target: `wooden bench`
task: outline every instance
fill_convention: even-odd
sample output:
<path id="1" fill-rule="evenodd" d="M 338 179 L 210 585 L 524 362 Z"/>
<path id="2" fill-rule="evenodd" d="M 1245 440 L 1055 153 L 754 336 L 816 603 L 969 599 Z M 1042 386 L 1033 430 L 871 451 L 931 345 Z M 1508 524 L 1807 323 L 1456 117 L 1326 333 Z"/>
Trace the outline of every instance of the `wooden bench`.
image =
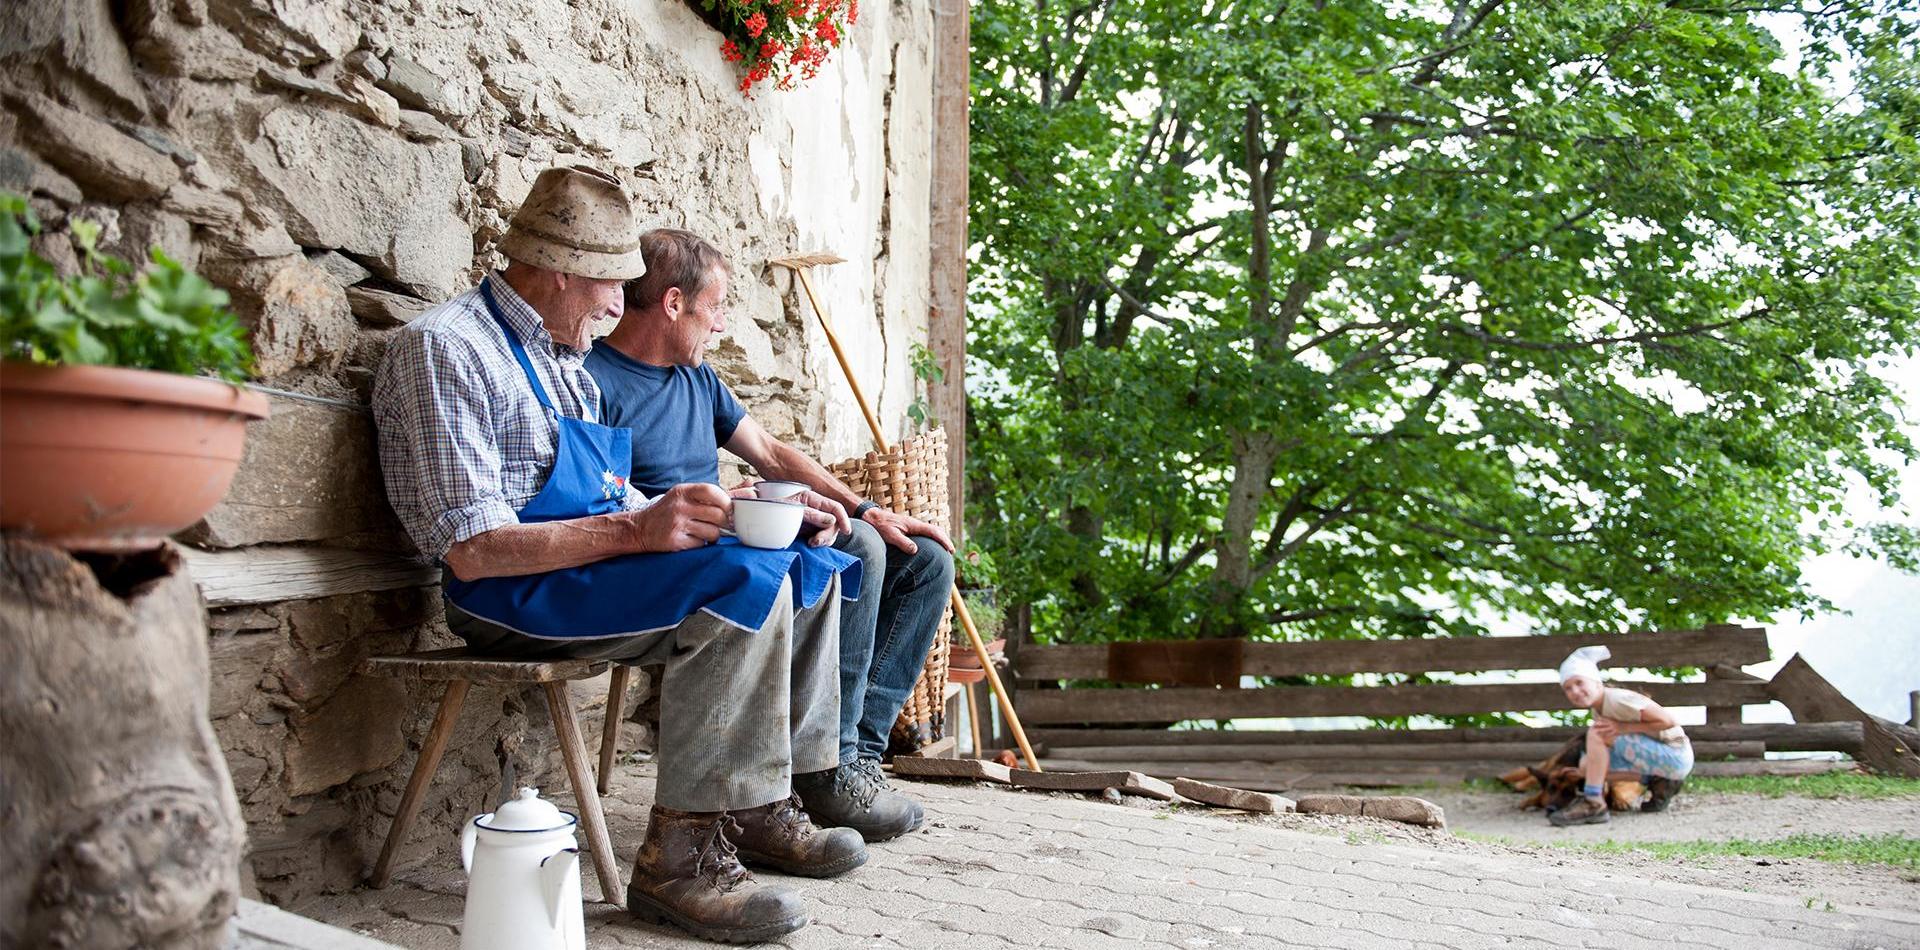
<path id="1" fill-rule="evenodd" d="M 608 793 L 620 726 L 620 711 L 631 673 L 631 666 L 613 665 L 600 751 L 597 784 L 567 689 L 567 682 L 595 676 L 607 669 L 609 663 L 580 660 L 524 661 L 471 656 L 463 647 L 404 655 L 371 657 L 362 664 L 361 671 L 369 675 L 446 683 L 446 689 L 368 883 L 378 889 L 389 882 L 393 861 L 413 822 L 450 738 L 469 687 L 474 683 L 542 686 L 605 902 L 623 905 L 624 888 L 598 796 Z"/>
<path id="2" fill-rule="evenodd" d="M 1186 720 L 1315 717 L 1377 717 L 1506 713 L 1566 709 L 1567 701 L 1556 683 L 1431 683 L 1360 686 L 1281 685 L 1241 689 L 1244 676 L 1276 677 L 1552 670 L 1578 646 L 1603 642 L 1613 653 L 1606 666 L 1618 668 L 1698 667 L 1707 673 L 1703 683 L 1613 681 L 1645 692 L 1666 707 L 1706 707 L 1708 725 L 1687 727 L 1707 774 L 1739 763 L 1707 763 L 1708 758 L 1734 756 L 1754 770 L 1793 769 L 1762 760 L 1766 751 L 1838 750 L 1880 769 L 1906 775 L 1914 760 L 1887 749 L 1866 717 L 1833 704 L 1816 708 L 1795 701 L 1807 688 L 1784 695 L 1779 686 L 1739 669 L 1770 658 L 1764 629 L 1719 625 L 1696 630 L 1612 634 L 1291 642 L 1183 641 L 1023 647 L 1016 656 L 1017 710 L 1055 768 L 1111 768 L 1124 763 L 1149 774 L 1177 774 L 1283 789 L 1294 784 L 1401 784 L 1494 774 L 1577 731 L 1563 728 L 1397 730 L 1168 732 L 1164 724 Z M 1741 707 L 1785 701 L 1802 721 L 1788 724 L 1742 723 Z M 1075 680 L 1157 686 L 1152 689 L 1074 687 Z"/>

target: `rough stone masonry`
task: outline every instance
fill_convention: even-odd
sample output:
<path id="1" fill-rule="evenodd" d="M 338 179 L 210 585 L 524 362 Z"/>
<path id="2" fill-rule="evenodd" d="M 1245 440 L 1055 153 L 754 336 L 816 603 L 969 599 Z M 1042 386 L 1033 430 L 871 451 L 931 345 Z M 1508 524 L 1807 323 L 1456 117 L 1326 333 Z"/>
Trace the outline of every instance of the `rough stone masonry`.
<path id="1" fill-rule="evenodd" d="M 690 228 L 715 240 L 736 264 L 729 338 L 712 357 L 763 424 L 830 461 L 864 449 L 864 430 L 787 275 L 765 268 L 767 257 L 828 249 L 850 259 L 819 282 L 864 384 L 896 430 L 913 395 L 907 349 L 926 335 L 933 17 L 925 3 L 873 3 L 821 78 L 799 92 L 743 100 L 714 33 L 679 0 L 63 0 L 12 6 L 0 29 L 0 188 L 27 194 L 48 228 L 40 252 L 69 268 L 78 262 L 63 229 L 71 217 L 99 223 L 106 251 L 140 260 L 154 244 L 227 290 L 254 338 L 262 384 L 331 401 L 274 400 L 272 421 L 256 426 L 229 499 L 189 536 L 214 551 L 278 544 L 387 552 L 408 550 L 381 494 L 369 418 L 362 409 L 386 338 L 427 306 L 471 285 L 492 261 L 491 244 L 541 168 L 588 161 L 628 179 L 660 224 Z M 355 673 L 366 655 L 450 645 L 432 588 L 404 588 L 232 606 L 212 613 L 213 718 L 250 828 L 246 883 L 278 902 L 353 886 L 375 855 L 437 696 Z M 506 758 L 527 778 L 557 787 L 544 708 L 524 694 L 476 688 L 402 863 L 446 853 L 457 822 L 483 809 Z"/>

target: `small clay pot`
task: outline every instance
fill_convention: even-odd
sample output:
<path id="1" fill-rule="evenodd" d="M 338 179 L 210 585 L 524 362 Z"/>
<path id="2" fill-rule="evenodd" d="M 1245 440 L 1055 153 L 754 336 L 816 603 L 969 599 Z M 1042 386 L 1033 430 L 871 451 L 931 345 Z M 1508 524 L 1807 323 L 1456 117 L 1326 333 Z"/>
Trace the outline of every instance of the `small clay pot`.
<path id="1" fill-rule="evenodd" d="M 24 531 L 66 549 L 125 552 L 151 549 L 204 516 L 225 494 L 242 455 L 246 422 L 269 416 L 265 396 L 224 382 L 153 371 L 91 366 L 54 367 L 0 361 L 0 529 Z"/>

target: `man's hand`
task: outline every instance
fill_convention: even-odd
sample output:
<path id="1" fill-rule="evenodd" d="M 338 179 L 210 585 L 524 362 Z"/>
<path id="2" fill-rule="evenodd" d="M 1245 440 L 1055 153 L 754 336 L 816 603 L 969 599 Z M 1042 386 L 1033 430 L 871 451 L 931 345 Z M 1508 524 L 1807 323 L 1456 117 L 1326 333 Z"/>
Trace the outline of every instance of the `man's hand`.
<path id="1" fill-rule="evenodd" d="M 954 552 L 954 546 L 944 531 L 935 525 L 882 508 L 870 508 L 861 518 L 874 527 L 886 543 L 907 553 L 917 553 L 917 543 L 912 540 L 914 536 L 930 538 L 949 552 Z"/>
<path id="2" fill-rule="evenodd" d="M 1617 722 L 1608 718 L 1596 716 L 1591 727 L 1593 731 L 1605 745 L 1611 747 L 1620 733 L 1620 728 Z"/>
<path id="3" fill-rule="evenodd" d="M 851 534 L 851 523 L 846 510 L 840 503 L 817 492 L 810 490 L 795 496 L 811 509 L 807 517 L 807 523 L 824 528 L 810 541 L 815 546 L 832 543 L 836 534 Z M 815 516 L 816 512 L 828 517 L 824 523 Z M 833 528 L 831 532 L 824 530 L 827 526 Z"/>
<path id="4" fill-rule="evenodd" d="M 642 552 L 667 552 L 691 549 L 714 543 L 728 523 L 732 506 L 732 498 L 716 485 L 705 483 L 687 483 L 674 486 L 643 509 L 628 513 L 633 532 L 635 550 Z"/>

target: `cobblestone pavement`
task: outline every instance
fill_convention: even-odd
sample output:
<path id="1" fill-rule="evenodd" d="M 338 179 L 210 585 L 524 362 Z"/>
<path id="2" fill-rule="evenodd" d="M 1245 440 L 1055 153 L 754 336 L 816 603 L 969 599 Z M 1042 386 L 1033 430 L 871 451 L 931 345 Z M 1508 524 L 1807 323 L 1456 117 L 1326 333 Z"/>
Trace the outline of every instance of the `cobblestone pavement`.
<path id="1" fill-rule="evenodd" d="M 799 887 L 813 907 L 814 923 L 780 942 L 790 947 L 1055 947 L 1096 950 L 1143 947 L 1468 948 L 1548 947 L 1671 950 L 1675 948 L 1897 950 L 1920 947 L 1920 907 L 1907 912 L 1815 905 L 1780 897 L 1632 879 L 1574 861 L 1561 864 L 1373 842 L 1364 833 L 1341 838 L 1224 820 L 1188 810 L 1173 812 L 1112 805 L 1095 799 L 1012 791 L 988 786 L 899 783 L 928 806 L 933 819 L 922 832 L 874 847 L 867 866 L 831 882 L 770 877 Z M 451 847 L 441 852 L 451 871 L 423 867 L 399 876 L 390 888 L 315 900 L 293 910 L 404 947 L 434 950 L 457 948 L 462 883 Z M 623 767 L 607 809 L 624 874 L 642 834 L 652 784 L 647 768 Z M 709 945 L 634 923 L 608 904 L 588 904 L 589 943 L 594 947 L 682 948 Z M 588 896 L 598 893 L 589 867 L 582 867 Z"/>

